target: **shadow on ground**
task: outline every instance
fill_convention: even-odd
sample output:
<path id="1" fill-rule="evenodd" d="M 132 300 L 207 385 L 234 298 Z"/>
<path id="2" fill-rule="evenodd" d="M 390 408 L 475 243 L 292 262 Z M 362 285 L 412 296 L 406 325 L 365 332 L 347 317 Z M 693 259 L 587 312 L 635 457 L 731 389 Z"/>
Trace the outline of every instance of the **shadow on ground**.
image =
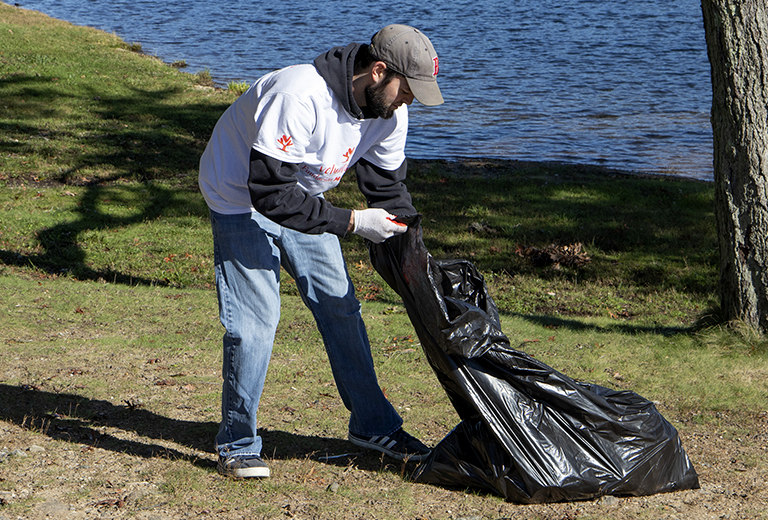
<path id="1" fill-rule="evenodd" d="M 0 383 L 0 400 L 4 405 L 0 412 L 0 419 L 57 440 L 144 458 L 164 458 L 172 460 L 184 460 L 198 467 L 209 470 L 215 469 L 216 461 L 213 446 L 218 424 L 211 421 L 192 421 L 170 418 L 145 409 L 128 405 L 117 405 L 109 401 L 89 398 L 75 394 L 47 392 L 28 385 L 14 386 Z M 278 430 L 263 428 L 259 431 L 265 446 L 264 456 L 274 460 L 309 459 L 346 468 L 352 462 L 359 468 L 372 471 L 386 469 L 400 473 L 399 468 L 383 465 L 379 453 L 365 452 L 345 440 L 304 435 Z M 152 441 L 168 441 L 189 448 L 193 453 Z M 100 431 L 105 427 L 118 430 L 117 435 Z M 136 434 L 140 439 L 129 438 Z"/>

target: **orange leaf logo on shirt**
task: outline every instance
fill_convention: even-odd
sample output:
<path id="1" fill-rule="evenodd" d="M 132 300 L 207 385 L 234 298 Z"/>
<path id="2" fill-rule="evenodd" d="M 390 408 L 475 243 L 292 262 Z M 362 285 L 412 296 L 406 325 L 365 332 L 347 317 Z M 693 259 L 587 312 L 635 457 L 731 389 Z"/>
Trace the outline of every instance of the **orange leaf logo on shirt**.
<path id="1" fill-rule="evenodd" d="M 354 152 L 354 148 L 349 148 L 347 152 L 343 154 L 344 159 L 344 163 L 345 162 L 349 161 Z"/>
<path id="2" fill-rule="evenodd" d="M 286 136 L 284 133 L 277 141 L 280 148 L 283 152 L 287 152 L 288 147 L 293 145 L 292 138 L 291 136 Z"/>

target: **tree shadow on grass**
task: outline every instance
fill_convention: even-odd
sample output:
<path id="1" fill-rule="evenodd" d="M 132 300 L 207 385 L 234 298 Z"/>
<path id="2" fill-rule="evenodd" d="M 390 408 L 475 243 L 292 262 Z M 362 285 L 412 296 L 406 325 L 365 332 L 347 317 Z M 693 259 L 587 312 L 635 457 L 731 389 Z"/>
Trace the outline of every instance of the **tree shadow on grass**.
<path id="1" fill-rule="evenodd" d="M 603 326 L 578 320 L 545 315 L 530 315 L 515 313 L 505 313 L 505 315 L 519 318 L 542 327 L 555 328 L 563 328 L 575 331 L 586 331 L 600 333 L 618 332 L 631 335 L 649 333 L 664 336 L 671 336 L 691 333 L 698 329 L 699 324 L 690 327 L 674 326 L 639 325 L 628 322 L 624 323 L 618 322 L 609 326 Z"/>
<path id="2" fill-rule="evenodd" d="M 144 89 L 126 84 L 121 88 L 94 83 L 60 86 L 58 78 L 17 74 L 0 79 L 0 91 L 8 117 L 0 118 L 0 153 L 17 158 L 29 166 L 22 171 L 5 171 L 6 178 L 29 182 L 52 182 L 64 184 L 79 184 L 126 179 L 143 181 L 155 179 L 173 180 L 183 178 L 196 169 L 200 155 L 214 125 L 230 102 L 220 97 L 190 95 L 188 88 L 171 86 Z M 44 171 L 35 171 L 32 158 L 38 158 Z"/>
<path id="3" fill-rule="evenodd" d="M 47 436 L 52 439 L 144 458 L 165 458 L 171 460 L 183 460 L 203 469 L 211 470 L 216 468 L 216 457 L 213 447 L 218 424 L 211 421 L 193 421 L 171 418 L 129 404 L 117 405 L 109 401 L 90 398 L 75 394 L 45 391 L 29 385 L 14 386 L 0 383 L 0 420 L 9 422 L 21 427 Z M 371 471 L 388 470 L 397 473 L 403 473 L 403 464 L 385 465 L 377 453 L 365 452 L 345 440 L 304 435 L 262 427 L 259 432 L 263 439 L 265 457 L 274 460 L 308 459 L 345 468 L 353 463 L 358 468 Z M 186 450 L 167 446 L 167 441 L 190 449 Z"/>
<path id="4" fill-rule="evenodd" d="M 0 260 L 7 265 L 15 265 L 21 267 L 33 267 L 53 275 L 66 273 L 80 280 L 99 280 L 130 285 L 166 285 L 166 280 L 145 278 L 113 268 L 95 268 L 90 266 L 86 254 L 81 245 L 81 236 L 89 231 L 117 229 L 142 223 L 160 218 L 175 205 L 174 194 L 170 189 L 151 183 L 133 188 L 124 186 L 121 190 L 131 190 L 142 196 L 142 206 L 134 208 L 132 215 L 118 217 L 104 212 L 100 207 L 110 189 L 102 184 L 90 186 L 80 198 L 77 204 L 78 219 L 59 223 L 53 226 L 41 229 L 36 232 L 36 237 L 43 252 L 24 254 L 9 250 L 0 250 Z"/>
<path id="5" fill-rule="evenodd" d="M 497 160 L 452 162 L 451 161 L 410 161 L 413 166 L 409 185 L 419 208 L 426 214 L 446 215 L 445 221 L 425 221 L 425 245 L 439 258 L 469 257 L 483 271 L 523 272 L 547 279 L 577 279 L 581 281 L 599 281 L 611 276 L 623 283 L 660 290 L 671 288 L 694 295 L 709 294 L 717 279 L 717 244 L 711 184 L 692 180 L 634 174 L 581 165 Z M 528 247 L 567 246 L 581 243 L 592 260 L 577 268 L 541 267 L 521 253 Z M 469 237 L 465 242 L 445 242 L 448 226 Z M 445 207 L 456 208 L 446 214 Z"/>
<path id="6" fill-rule="evenodd" d="M 26 183 L 37 181 L 47 184 L 86 186 L 77 203 L 78 220 L 59 223 L 35 232 L 42 252 L 31 254 L 6 249 L 0 251 L 0 261 L 6 264 L 40 269 L 50 274 L 68 273 L 78 279 L 107 281 L 132 285 L 165 285 L 166 281 L 135 276 L 118 268 L 95 269 L 89 266 L 79 238 L 88 231 L 114 229 L 155 220 L 181 212 L 196 214 L 204 218 L 207 213 L 202 197 L 190 206 L 188 197 L 179 197 L 179 192 L 197 192 L 195 170 L 205 142 L 216 121 L 227 105 L 220 102 L 187 102 L 179 89 L 146 90 L 126 87 L 121 94 L 106 94 L 94 86 L 83 86 L 75 98 L 77 102 L 88 107 L 88 117 L 73 120 L 69 126 L 51 129 L 41 115 L 44 110 L 48 118 L 65 121 L 64 111 L 73 104 L 70 91 L 62 91 L 53 79 L 16 75 L 0 80 L 0 92 L 17 94 L 5 98 L 15 119 L 0 122 L 6 138 L 0 139 L 0 152 L 9 156 L 46 157 L 61 156 L 47 161 L 64 166 L 57 175 L 19 179 Z M 139 184 L 120 184 L 122 190 L 142 190 L 145 195 L 129 216 L 114 217 L 99 209 L 109 187 L 126 180 Z M 53 146 L 56 141 L 64 142 L 63 146 Z"/>

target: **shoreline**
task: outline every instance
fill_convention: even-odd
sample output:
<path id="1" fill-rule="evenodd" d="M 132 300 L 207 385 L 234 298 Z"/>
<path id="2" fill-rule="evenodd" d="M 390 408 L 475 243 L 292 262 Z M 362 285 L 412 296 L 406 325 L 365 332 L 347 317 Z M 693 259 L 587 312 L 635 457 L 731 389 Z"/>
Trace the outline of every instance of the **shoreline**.
<path id="1" fill-rule="evenodd" d="M 674 171 L 669 173 L 649 171 L 636 170 L 619 166 L 611 167 L 588 161 L 567 161 L 540 159 L 517 159 L 513 157 L 486 156 L 447 156 L 433 157 L 408 155 L 409 160 L 422 162 L 435 161 L 445 161 L 451 163 L 469 163 L 482 162 L 493 164 L 504 162 L 510 167 L 517 168 L 521 166 L 528 167 L 532 166 L 561 168 L 566 167 L 587 170 L 593 170 L 608 174 L 655 178 L 655 177 L 668 178 L 679 180 L 690 180 L 710 183 L 714 181 L 714 174 L 704 175 L 686 174 Z M 228 92 L 226 79 L 220 80 L 214 71 L 207 69 L 197 72 L 185 71 L 186 66 L 179 67 L 178 62 L 186 63 L 185 59 L 171 61 L 167 61 L 161 56 L 147 52 L 143 49 L 140 41 L 130 42 L 120 35 L 89 25 L 80 25 L 60 18 L 56 18 L 41 11 L 25 7 L 22 3 L 6 4 L 10 7 L 50 18 L 74 27 L 84 27 L 108 35 L 116 37 L 137 54 L 158 60 L 166 66 L 181 73 L 195 77 L 202 74 L 207 75 L 211 82 L 210 88 L 223 92 Z"/>
<path id="2" fill-rule="evenodd" d="M 459 157 L 437 158 L 416 158 L 408 156 L 406 160 L 415 164 L 438 164 L 442 163 L 454 167 L 458 165 L 475 168 L 484 167 L 499 168 L 503 167 L 513 171 L 533 171 L 547 169 L 573 174 L 579 173 L 647 179 L 664 179 L 676 181 L 687 181 L 703 183 L 713 183 L 715 179 L 708 179 L 671 173 L 669 174 L 644 172 L 625 169 L 612 168 L 596 164 L 587 163 L 543 160 L 539 161 L 507 158 Z"/>

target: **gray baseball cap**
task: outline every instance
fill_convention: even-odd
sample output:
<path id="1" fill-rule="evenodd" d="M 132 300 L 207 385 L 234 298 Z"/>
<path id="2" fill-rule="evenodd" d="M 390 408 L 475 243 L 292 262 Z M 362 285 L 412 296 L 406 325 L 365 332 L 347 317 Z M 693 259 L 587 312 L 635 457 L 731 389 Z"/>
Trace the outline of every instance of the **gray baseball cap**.
<path id="1" fill-rule="evenodd" d="M 431 106 L 442 104 L 444 100 L 438 87 L 436 77 L 439 70 L 439 63 L 437 54 L 430 40 L 418 29 L 406 25 L 392 24 L 383 28 L 372 37 L 370 48 L 370 52 L 375 59 L 382 61 L 391 69 L 407 77 L 408 85 L 417 100 L 424 105 Z"/>

